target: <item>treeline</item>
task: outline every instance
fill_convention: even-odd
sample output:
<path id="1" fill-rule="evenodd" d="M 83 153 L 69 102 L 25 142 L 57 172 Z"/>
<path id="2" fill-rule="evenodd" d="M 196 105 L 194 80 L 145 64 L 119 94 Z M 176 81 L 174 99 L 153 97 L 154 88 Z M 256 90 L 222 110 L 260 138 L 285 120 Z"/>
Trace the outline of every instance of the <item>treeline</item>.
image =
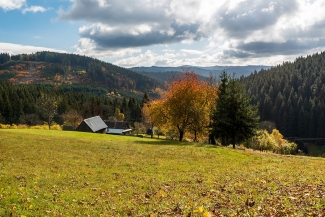
<path id="1" fill-rule="evenodd" d="M 145 91 L 153 89 L 161 85 L 156 80 L 121 67 L 92 58 L 84 56 L 73 54 L 58 53 L 54 52 L 43 51 L 38 53 L 11 55 L 11 61 L 19 63 L 25 63 L 27 68 L 31 62 L 41 62 L 50 63 L 50 66 L 45 67 L 42 72 L 45 77 L 55 76 L 57 74 L 65 76 L 74 72 L 84 72 L 91 83 L 102 86 L 109 89 L 120 89 Z M 10 56 L 7 54 L 3 54 L 3 61 L 0 60 L 0 65 L 10 61 Z M 7 65 L 11 66 L 12 64 Z"/>
<path id="2" fill-rule="evenodd" d="M 279 65 L 268 70 L 261 70 L 259 73 L 255 72 L 247 77 L 242 77 L 240 80 L 244 86 L 246 91 L 252 98 L 252 103 L 258 105 L 261 121 L 271 121 L 275 123 L 277 128 L 282 132 L 285 137 L 314 138 L 325 138 L 325 129 L 324 125 L 325 121 L 325 52 L 321 52 L 310 56 L 297 58 L 294 62 L 285 62 L 281 65 Z"/>
<path id="3" fill-rule="evenodd" d="M 127 98 L 109 97 L 102 95 L 98 96 L 96 91 L 101 91 L 97 88 L 94 88 L 95 92 L 85 92 L 86 88 L 82 88 L 83 92 L 75 91 L 69 91 L 64 87 L 56 87 L 49 85 L 15 85 L 8 82 L 0 81 L 0 123 L 13 124 L 25 124 L 32 125 L 41 124 L 47 120 L 40 108 L 42 96 L 48 96 L 54 99 L 57 106 L 57 110 L 55 114 L 54 121 L 59 124 L 63 124 L 64 120 L 62 115 L 70 111 L 74 110 L 84 118 L 100 115 L 104 120 L 114 116 L 117 108 L 124 114 L 124 120 L 130 123 L 136 122 L 140 122 L 142 118 L 141 111 L 141 102 L 140 102 L 133 98 Z"/>
<path id="4" fill-rule="evenodd" d="M 145 75 L 154 79 L 155 79 L 163 84 L 173 81 L 171 80 L 177 76 L 181 73 L 178 71 L 174 71 L 158 72 L 148 72 L 144 71 L 140 72 L 140 70 L 138 73 Z"/>
<path id="5" fill-rule="evenodd" d="M 10 55 L 7 53 L 0 53 L 0 64 L 6 63 L 6 62 L 10 61 Z"/>

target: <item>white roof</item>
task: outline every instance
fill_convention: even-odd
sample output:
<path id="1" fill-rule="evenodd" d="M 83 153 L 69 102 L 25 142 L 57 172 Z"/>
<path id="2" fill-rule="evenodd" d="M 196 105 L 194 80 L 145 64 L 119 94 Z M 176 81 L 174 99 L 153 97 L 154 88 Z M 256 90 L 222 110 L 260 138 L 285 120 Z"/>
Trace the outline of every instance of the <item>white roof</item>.
<path id="1" fill-rule="evenodd" d="M 132 129 L 124 129 L 126 130 L 122 129 L 108 128 L 107 129 L 106 133 L 109 134 L 123 134 L 123 133 L 132 131 Z"/>
<path id="2" fill-rule="evenodd" d="M 101 116 L 94 116 L 96 117 L 92 117 L 84 120 L 85 123 L 90 127 L 93 132 L 95 132 L 102 129 L 107 128 L 107 126 L 104 121 L 99 117 Z"/>
<path id="3" fill-rule="evenodd" d="M 122 129 L 107 128 L 107 129 L 106 133 L 109 134 L 122 134 L 124 130 Z"/>

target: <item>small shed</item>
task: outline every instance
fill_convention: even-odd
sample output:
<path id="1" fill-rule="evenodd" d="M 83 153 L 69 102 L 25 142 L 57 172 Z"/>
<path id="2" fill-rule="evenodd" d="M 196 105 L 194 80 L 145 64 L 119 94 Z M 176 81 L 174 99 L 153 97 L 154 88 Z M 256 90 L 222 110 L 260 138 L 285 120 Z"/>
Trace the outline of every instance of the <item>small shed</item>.
<path id="1" fill-rule="evenodd" d="M 76 131 L 86 132 L 101 133 L 106 133 L 107 126 L 104 121 L 99 117 L 101 116 L 94 116 L 96 117 L 87 118 L 89 119 L 84 119 L 82 123 L 76 128 Z"/>
<path id="2" fill-rule="evenodd" d="M 105 123 L 107 126 L 106 134 L 115 134 L 122 135 L 131 134 L 132 130 L 127 122 L 117 121 L 105 121 Z"/>

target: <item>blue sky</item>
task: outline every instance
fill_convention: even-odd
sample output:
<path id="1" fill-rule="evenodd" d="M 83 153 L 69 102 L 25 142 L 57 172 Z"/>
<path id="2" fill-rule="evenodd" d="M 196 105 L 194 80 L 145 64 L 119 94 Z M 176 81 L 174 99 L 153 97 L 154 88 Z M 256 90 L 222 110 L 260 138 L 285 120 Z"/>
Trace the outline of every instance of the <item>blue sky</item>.
<path id="1" fill-rule="evenodd" d="M 324 51 L 325 47 L 325 0 L 275 0 L 271 1 L 259 0 L 141 0 L 134 1 L 126 0 L 0 0 L 0 51 L 12 54 L 29 53 L 46 50 L 79 54 L 90 56 L 125 67 L 142 66 L 172 66 L 191 65 L 202 66 L 225 65 L 275 65 L 280 64 L 284 61 L 292 61 L 297 57 Z"/>

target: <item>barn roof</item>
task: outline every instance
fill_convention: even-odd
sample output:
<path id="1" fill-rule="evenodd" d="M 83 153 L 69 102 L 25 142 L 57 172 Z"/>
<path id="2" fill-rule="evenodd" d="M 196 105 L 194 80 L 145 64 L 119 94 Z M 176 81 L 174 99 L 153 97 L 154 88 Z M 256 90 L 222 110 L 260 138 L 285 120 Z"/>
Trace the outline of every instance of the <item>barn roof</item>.
<path id="1" fill-rule="evenodd" d="M 96 132 L 102 129 L 107 128 L 107 126 L 104 121 L 99 117 L 101 116 L 94 116 L 96 117 L 92 117 L 84 120 L 85 123 L 90 127 L 93 132 Z"/>

